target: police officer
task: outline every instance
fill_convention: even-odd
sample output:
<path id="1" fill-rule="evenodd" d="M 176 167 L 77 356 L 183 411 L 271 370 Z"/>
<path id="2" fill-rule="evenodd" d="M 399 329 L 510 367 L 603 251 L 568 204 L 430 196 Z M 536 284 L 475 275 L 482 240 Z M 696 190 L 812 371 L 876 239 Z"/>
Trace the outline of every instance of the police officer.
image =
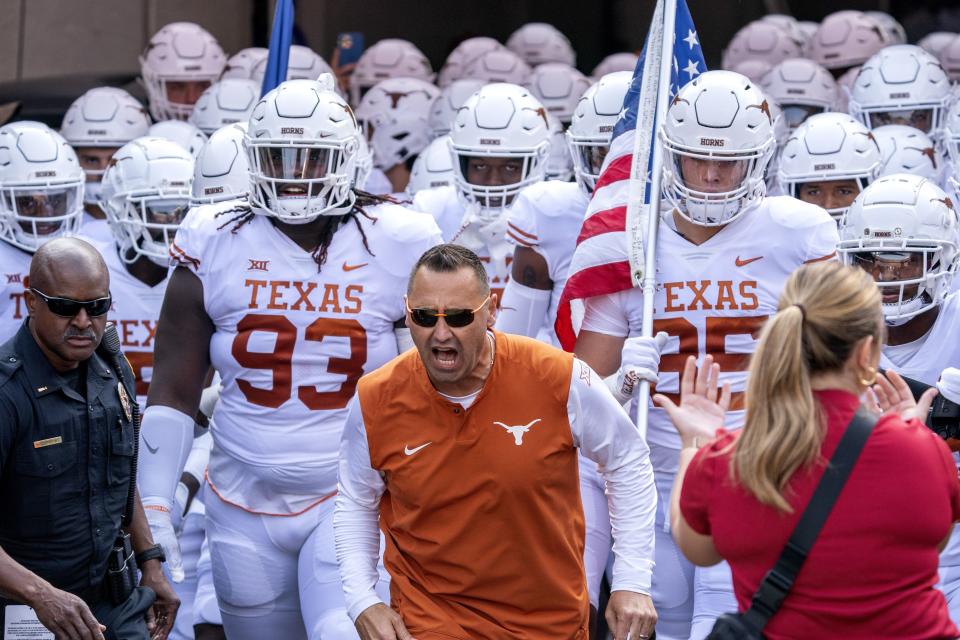
<path id="1" fill-rule="evenodd" d="M 115 605 L 107 576 L 108 560 L 119 534 L 130 485 L 134 447 L 131 398 L 108 360 L 95 352 L 103 335 L 110 304 L 108 269 L 96 249 L 80 239 L 64 238 L 50 241 L 38 250 L 31 261 L 26 299 L 29 315 L 14 337 L 0 346 L 0 514 L 0 616 L 7 627 L 24 630 L 41 623 L 59 639 L 164 640 L 172 627 L 179 602 L 161 569 L 162 553 L 154 546 L 138 495 L 127 532 L 142 575 L 138 585 L 126 599 Z"/>

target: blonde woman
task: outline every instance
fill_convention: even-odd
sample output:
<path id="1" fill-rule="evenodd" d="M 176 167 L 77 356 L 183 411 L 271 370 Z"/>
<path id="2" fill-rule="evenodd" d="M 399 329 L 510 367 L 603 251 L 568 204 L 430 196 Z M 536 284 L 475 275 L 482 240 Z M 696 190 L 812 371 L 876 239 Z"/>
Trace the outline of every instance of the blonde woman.
<path id="1" fill-rule="evenodd" d="M 865 272 L 830 262 L 801 267 L 788 279 L 776 313 L 766 324 L 750 365 L 745 424 L 741 432 L 718 432 L 731 397 L 728 385 L 718 388 L 719 366 L 707 355 L 698 372 L 694 358 L 687 360 L 682 380 L 680 405 L 659 394 L 654 401 L 668 412 L 682 439 L 678 474 L 671 500 L 671 524 L 675 542 L 692 563 L 705 567 L 726 560 L 731 566 L 739 610 L 744 612 L 767 570 L 772 568 L 810 499 L 826 465 L 867 389 L 872 387 L 886 411 L 878 421 L 788 595 L 763 632 L 767 638 L 828 637 L 870 637 L 955 638 L 960 635 L 949 618 L 943 594 L 936 590 L 938 554 L 960 514 L 960 481 L 948 447 L 915 417 L 927 414 L 933 392 L 915 402 L 903 380 L 893 372 L 886 378 L 876 375 L 884 328 L 879 291 Z"/>

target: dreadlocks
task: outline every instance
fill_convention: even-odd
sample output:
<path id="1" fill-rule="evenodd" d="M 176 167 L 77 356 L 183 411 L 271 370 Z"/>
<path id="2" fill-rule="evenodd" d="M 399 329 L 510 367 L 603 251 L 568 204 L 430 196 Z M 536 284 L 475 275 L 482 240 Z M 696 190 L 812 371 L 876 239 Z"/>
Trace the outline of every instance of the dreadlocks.
<path id="1" fill-rule="evenodd" d="M 369 246 L 367 237 L 360 220 L 360 216 L 375 223 L 376 218 L 367 213 L 365 208 L 385 203 L 399 204 L 397 200 L 388 196 L 381 196 L 354 189 L 355 199 L 350 211 L 345 214 L 334 216 L 325 216 L 320 227 L 317 246 L 313 250 L 311 254 L 318 267 L 318 273 L 326 262 L 328 249 L 335 233 L 343 224 L 352 220 L 360 233 L 364 247 L 368 254 L 374 255 Z M 249 204 L 244 203 L 216 213 L 217 218 L 227 216 L 227 220 L 216 229 L 220 230 L 232 224 L 231 233 L 236 233 L 245 225 L 253 219 L 256 214 Z"/>

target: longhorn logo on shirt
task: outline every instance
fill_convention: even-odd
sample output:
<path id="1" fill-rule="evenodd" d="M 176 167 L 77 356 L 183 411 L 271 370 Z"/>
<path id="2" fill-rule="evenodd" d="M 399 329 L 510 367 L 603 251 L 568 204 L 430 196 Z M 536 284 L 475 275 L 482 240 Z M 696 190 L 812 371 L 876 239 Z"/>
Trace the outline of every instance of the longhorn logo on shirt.
<path id="1" fill-rule="evenodd" d="M 523 435 L 529 431 L 532 426 L 541 421 L 542 420 L 538 418 L 525 425 L 510 426 L 498 421 L 494 421 L 494 424 L 500 426 L 513 436 L 515 441 L 515 446 L 521 446 Z"/>

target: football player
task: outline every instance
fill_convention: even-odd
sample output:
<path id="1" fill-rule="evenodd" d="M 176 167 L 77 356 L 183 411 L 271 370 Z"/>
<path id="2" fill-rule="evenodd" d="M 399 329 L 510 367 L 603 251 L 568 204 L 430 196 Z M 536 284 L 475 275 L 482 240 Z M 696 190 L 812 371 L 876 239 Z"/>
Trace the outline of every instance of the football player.
<path id="1" fill-rule="evenodd" d="M 428 59 L 414 44 L 406 40 L 392 38 L 380 40 L 365 50 L 356 63 L 349 77 L 349 90 L 350 104 L 357 108 L 365 93 L 378 83 L 386 79 L 395 78 L 413 78 L 429 83 L 433 83 L 435 75 Z"/>
<path id="2" fill-rule="evenodd" d="M 82 218 L 85 176 L 72 147 L 60 134 L 37 122 L 15 122 L 0 128 L 0 155 L 4 160 L 0 165 L 0 262 L 4 276 L 0 283 L 0 343 L 12 338 L 27 316 L 24 293 L 29 286 L 28 274 L 33 252 L 49 239 L 74 234 L 79 230 Z"/>
<path id="3" fill-rule="evenodd" d="M 378 83 L 365 94 L 356 110 L 357 119 L 364 130 L 373 154 L 373 165 L 384 173 L 390 181 L 394 193 L 403 192 L 409 182 L 411 168 L 417 156 L 430 142 L 428 120 L 430 109 L 441 91 L 428 82 L 412 78 L 391 78 Z"/>
<path id="4" fill-rule="evenodd" d="M 912 45 L 896 45 L 884 48 L 867 60 L 861 68 L 852 87 L 848 108 L 849 112 L 870 128 L 893 124 L 907 125 L 919 129 L 937 142 L 942 132 L 943 122 L 951 97 L 951 87 L 949 79 L 937 59 L 919 47 Z"/>
<path id="5" fill-rule="evenodd" d="M 844 262 L 861 267 L 872 275 L 881 291 L 886 329 L 886 342 L 882 349 L 881 366 L 927 385 L 935 385 L 946 367 L 960 367 L 960 349 L 956 338 L 960 331 L 960 293 L 951 292 L 951 283 L 957 269 L 960 256 L 960 226 L 953 202 L 932 182 L 917 175 L 895 174 L 878 179 L 857 198 L 841 224 L 839 252 Z M 947 599 L 951 617 L 956 622 L 960 621 L 960 533 L 955 529 L 940 557 L 940 587 Z"/>
<path id="6" fill-rule="evenodd" d="M 192 208 L 170 250 L 175 263 L 160 318 L 154 377 L 143 425 L 144 450 L 140 485 L 155 538 L 165 546 L 172 574 L 176 566 L 177 546 L 170 514 L 174 491 L 191 440 L 202 381 L 211 363 L 222 376 L 222 389 L 212 422 L 213 447 L 207 473 L 206 521 L 214 579 L 226 634 L 231 640 L 357 637 L 346 613 L 333 544 L 332 516 L 339 442 L 347 405 L 360 378 L 410 346 L 402 294 L 410 269 L 425 249 L 440 242 L 440 232 L 432 218 L 356 193 L 352 187 L 359 132 L 352 110 L 333 90 L 333 79 L 325 74 L 320 81 L 287 80 L 260 100 L 250 119 L 245 140 L 251 185 L 248 203 L 234 201 Z"/>
<path id="7" fill-rule="evenodd" d="M 212 83 L 218 80 L 226 65 L 226 57 L 220 45 L 212 35 L 197 24 L 186 22 L 174 22 L 163 27 L 151 37 L 140 59 L 141 75 L 148 96 L 150 112 L 156 121 L 171 119 L 186 120 L 200 96 Z"/>
<path id="8" fill-rule="evenodd" d="M 826 209 L 838 222 L 858 194 L 876 178 L 881 164 L 881 154 L 876 141 L 870 131 L 854 118 L 844 113 L 825 113 L 812 116 L 796 129 L 787 141 L 780 154 L 777 179 L 782 193 Z"/>
<path id="9" fill-rule="evenodd" d="M 112 243 L 112 236 L 99 201 L 101 178 L 112 156 L 121 146 L 134 139 L 145 135 L 151 123 L 148 114 L 139 101 L 122 89 L 111 87 L 98 87 L 88 91 L 72 103 L 65 115 L 60 130 L 61 135 L 73 146 L 86 177 L 84 200 L 85 215 L 81 226 L 83 235 L 101 243 Z"/>
<path id="10" fill-rule="evenodd" d="M 679 390 L 679 372 L 688 356 L 713 356 L 734 388 L 734 409 L 726 414 L 729 429 L 741 426 L 747 361 L 766 316 L 775 311 L 779 292 L 788 275 L 802 263 L 834 258 L 837 239 L 836 225 L 822 208 L 787 197 L 765 197 L 764 173 L 774 147 L 774 121 L 766 95 L 744 76 L 726 71 L 709 71 L 682 87 L 671 104 L 658 136 L 664 151 L 663 185 L 664 207 L 660 216 L 657 258 L 654 338 L 641 338 L 643 291 L 635 289 L 585 299 L 584 318 L 574 352 L 606 377 L 624 402 L 634 375 L 656 382 L 657 393 L 676 394 Z M 653 597 L 659 615 L 658 638 L 702 638 L 709 632 L 717 615 L 736 608 L 728 565 L 696 569 L 682 557 L 670 536 L 664 508 L 658 517 Z M 651 406 L 646 430 L 662 505 L 668 505 L 680 442 L 664 411 Z"/>
<path id="11" fill-rule="evenodd" d="M 438 222 L 445 241 L 461 244 L 477 253 L 486 263 L 493 292 L 500 298 L 509 275 L 509 265 L 512 249 L 505 239 L 507 209 L 524 188 L 545 178 L 551 135 L 547 111 L 525 88 L 507 83 L 497 83 L 485 86 L 471 97 L 457 113 L 450 136 L 450 146 L 454 175 L 454 186 L 422 190 L 413 199 L 413 209 L 430 213 Z"/>

